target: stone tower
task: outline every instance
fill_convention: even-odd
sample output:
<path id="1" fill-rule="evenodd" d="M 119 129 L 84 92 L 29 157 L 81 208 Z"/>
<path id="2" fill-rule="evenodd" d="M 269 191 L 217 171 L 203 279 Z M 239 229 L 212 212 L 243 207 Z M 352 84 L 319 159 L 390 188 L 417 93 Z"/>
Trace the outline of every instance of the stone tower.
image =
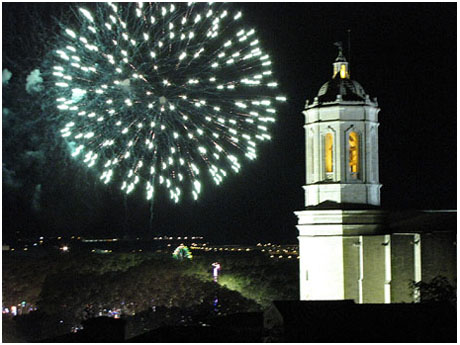
<path id="1" fill-rule="evenodd" d="M 330 300 L 353 299 L 358 303 L 391 303 L 391 235 L 384 234 L 385 213 L 380 210 L 380 190 L 378 162 L 378 116 L 379 110 L 376 98 L 371 100 L 359 83 L 351 79 L 348 63 L 339 46 L 339 53 L 333 65 L 332 78 L 322 86 L 311 104 L 307 101 L 305 112 L 306 167 L 305 202 L 305 210 L 295 212 L 298 218 L 300 265 L 300 300 Z"/>

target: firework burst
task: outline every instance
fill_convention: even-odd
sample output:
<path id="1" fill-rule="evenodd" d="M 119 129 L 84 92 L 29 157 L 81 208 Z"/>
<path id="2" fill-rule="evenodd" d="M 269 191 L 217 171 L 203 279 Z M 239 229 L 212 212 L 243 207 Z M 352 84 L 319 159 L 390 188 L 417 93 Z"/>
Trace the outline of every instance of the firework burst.
<path id="1" fill-rule="evenodd" d="M 254 29 L 241 23 L 242 13 L 230 9 L 231 5 L 203 3 L 151 3 L 121 4 L 106 3 L 97 5 L 95 11 L 81 6 L 78 10 L 79 28 L 63 27 L 62 44 L 53 54 L 56 62 L 53 67 L 54 85 L 59 91 L 57 107 L 68 120 L 61 133 L 73 148 L 73 156 L 82 158 L 84 163 L 100 172 L 100 179 L 106 184 L 113 180 L 119 182 L 122 190 L 129 194 L 139 185 L 144 186 L 147 199 L 153 199 L 154 191 L 161 187 L 166 189 L 171 199 L 178 202 L 182 194 L 189 193 L 196 200 L 201 190 L 202 174 L 209 173 L 216 184 L 220 184 L 230 171 L 238 172 L 241 168 L 239 156 L 254 160 L 257 156 L 257 144 L 270 139 L 269 129 L 275 120 L 276 114 L 275 103 L 286 99 L 276 95 L 277 84 L 272 74 L 270 57 L 261 48 Z"/>

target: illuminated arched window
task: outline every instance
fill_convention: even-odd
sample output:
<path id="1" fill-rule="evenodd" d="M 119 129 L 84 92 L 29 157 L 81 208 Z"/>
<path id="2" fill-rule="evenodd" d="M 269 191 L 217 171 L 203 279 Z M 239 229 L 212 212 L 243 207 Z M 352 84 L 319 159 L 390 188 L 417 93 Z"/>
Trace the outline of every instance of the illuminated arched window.
<path id="1" fill-rule="evenodd" d="M 358 174 L 359 170 L 359 140 L 358 133 L 354 132 L 350 132 L 349 137 L 349 170 L 351 174 L 356 176 Z"/>
<path id="2" fill-rule="evenodd" d="M 345 65 L 341 65 L 340 68 L 340 78 L 344 79 L 347 78 L 347 72 L 346 67 Z"/>
<path id="3" fill-rule="evenodd" d="M 334 172 L 333 171 L 333 134 L 328 132 L 325 136 L 325 168 L 326 174 Z"/>

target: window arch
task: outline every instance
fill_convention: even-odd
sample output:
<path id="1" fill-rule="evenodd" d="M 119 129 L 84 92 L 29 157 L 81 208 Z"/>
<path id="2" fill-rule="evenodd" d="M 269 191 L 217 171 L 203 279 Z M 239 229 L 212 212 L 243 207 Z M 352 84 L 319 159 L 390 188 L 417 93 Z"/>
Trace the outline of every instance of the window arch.
<path id="1" fill-rule="evenodd" d="M 349 145 L 349 172 L 350 172 L 352 176 L 357 177 L 359 172 L 359 136 L 357 132 L 353 131 L 349 133 L 349 139 L 348 137 Z"/>
<path id="2" fill-rule="evenodd" d="M 325 150 L 324 155 L 325 153 L 325 166 L 326 178 L 327 178 L 331 177 L 327 175 L 334 173 L 333 172 L 333 148 L 334 150 L 333 141 L 333 134 L 328 132 L 325 136 L 325 141 L 324 146 Z"/>

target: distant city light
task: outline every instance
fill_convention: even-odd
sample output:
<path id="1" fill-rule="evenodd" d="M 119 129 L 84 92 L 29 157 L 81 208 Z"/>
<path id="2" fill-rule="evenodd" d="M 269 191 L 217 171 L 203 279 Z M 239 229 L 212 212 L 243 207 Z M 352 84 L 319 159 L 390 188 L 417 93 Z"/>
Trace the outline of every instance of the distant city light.
<path id="1" fill-rule="evenodd" d="M 299 259 L 298 245 L 290 244 L 282 244 L 258 242 L 253 245 L 232 245 L 228 244 L 218 245 L 205 242 L 203 236 L 169 236 L 164 235 L 160 236 L 150 237 L 151 241 L 159 242 L 160 247 L 153 250 L 153 252 L 163 253 L 171 253 L 170 249 L 176 248 L 180 242 L 184 247 L 187 246 L 189 251 L 197 251 L 204 254 L 209 253 L 229 255 L 254 254 L 260 253 L 270 259 L 279 260 L 288 260 Z M 122 243 L 122 247 L 118 249 L 112 248 L 99 248 L 96 247 L 88 248 L 88 252 L 98 254 L 108 254 L 113 252 L 113 249 L 117 252 L 126 250 L 128 252 L 141 254 L 151 252 L 140 246 L 136 248 L 126 248 Z M 117 242 L 128 242 L 133 241 L 119 238 L 95 238 L 89 239 L 75 235 L 69 236 L 68 240 L 79 238 L 82 242 L 105 243 L 109 245 L 113 245 Z M 32 251 L 38 246 L 42 246 L 46 244 L 45 237 L 39 236 L 44 239 L 35 242 L 31 241 L 27 245 L 26 243 L 19 248 L 13 248 L 4 246 L 3 250 L 14 251 L 21 251 L 25 254 Z M 62 242 L 58 245 L 58 250 L 64 253 L 70 252 L 70 246 L 64 242 L 67 236 L 60 236 L 56 237 L 51 237 L 48 239 L 61 239 Z M 144 241 L 146 240 L 139 237 L 134 237 L 134 240 Z M 187 244 L 182 242 L 183 240 L 190 240 Z M 198 242 L 193 240 L 203 240 Z M 75 249 L 73 245 L 71 249 Z"/>

